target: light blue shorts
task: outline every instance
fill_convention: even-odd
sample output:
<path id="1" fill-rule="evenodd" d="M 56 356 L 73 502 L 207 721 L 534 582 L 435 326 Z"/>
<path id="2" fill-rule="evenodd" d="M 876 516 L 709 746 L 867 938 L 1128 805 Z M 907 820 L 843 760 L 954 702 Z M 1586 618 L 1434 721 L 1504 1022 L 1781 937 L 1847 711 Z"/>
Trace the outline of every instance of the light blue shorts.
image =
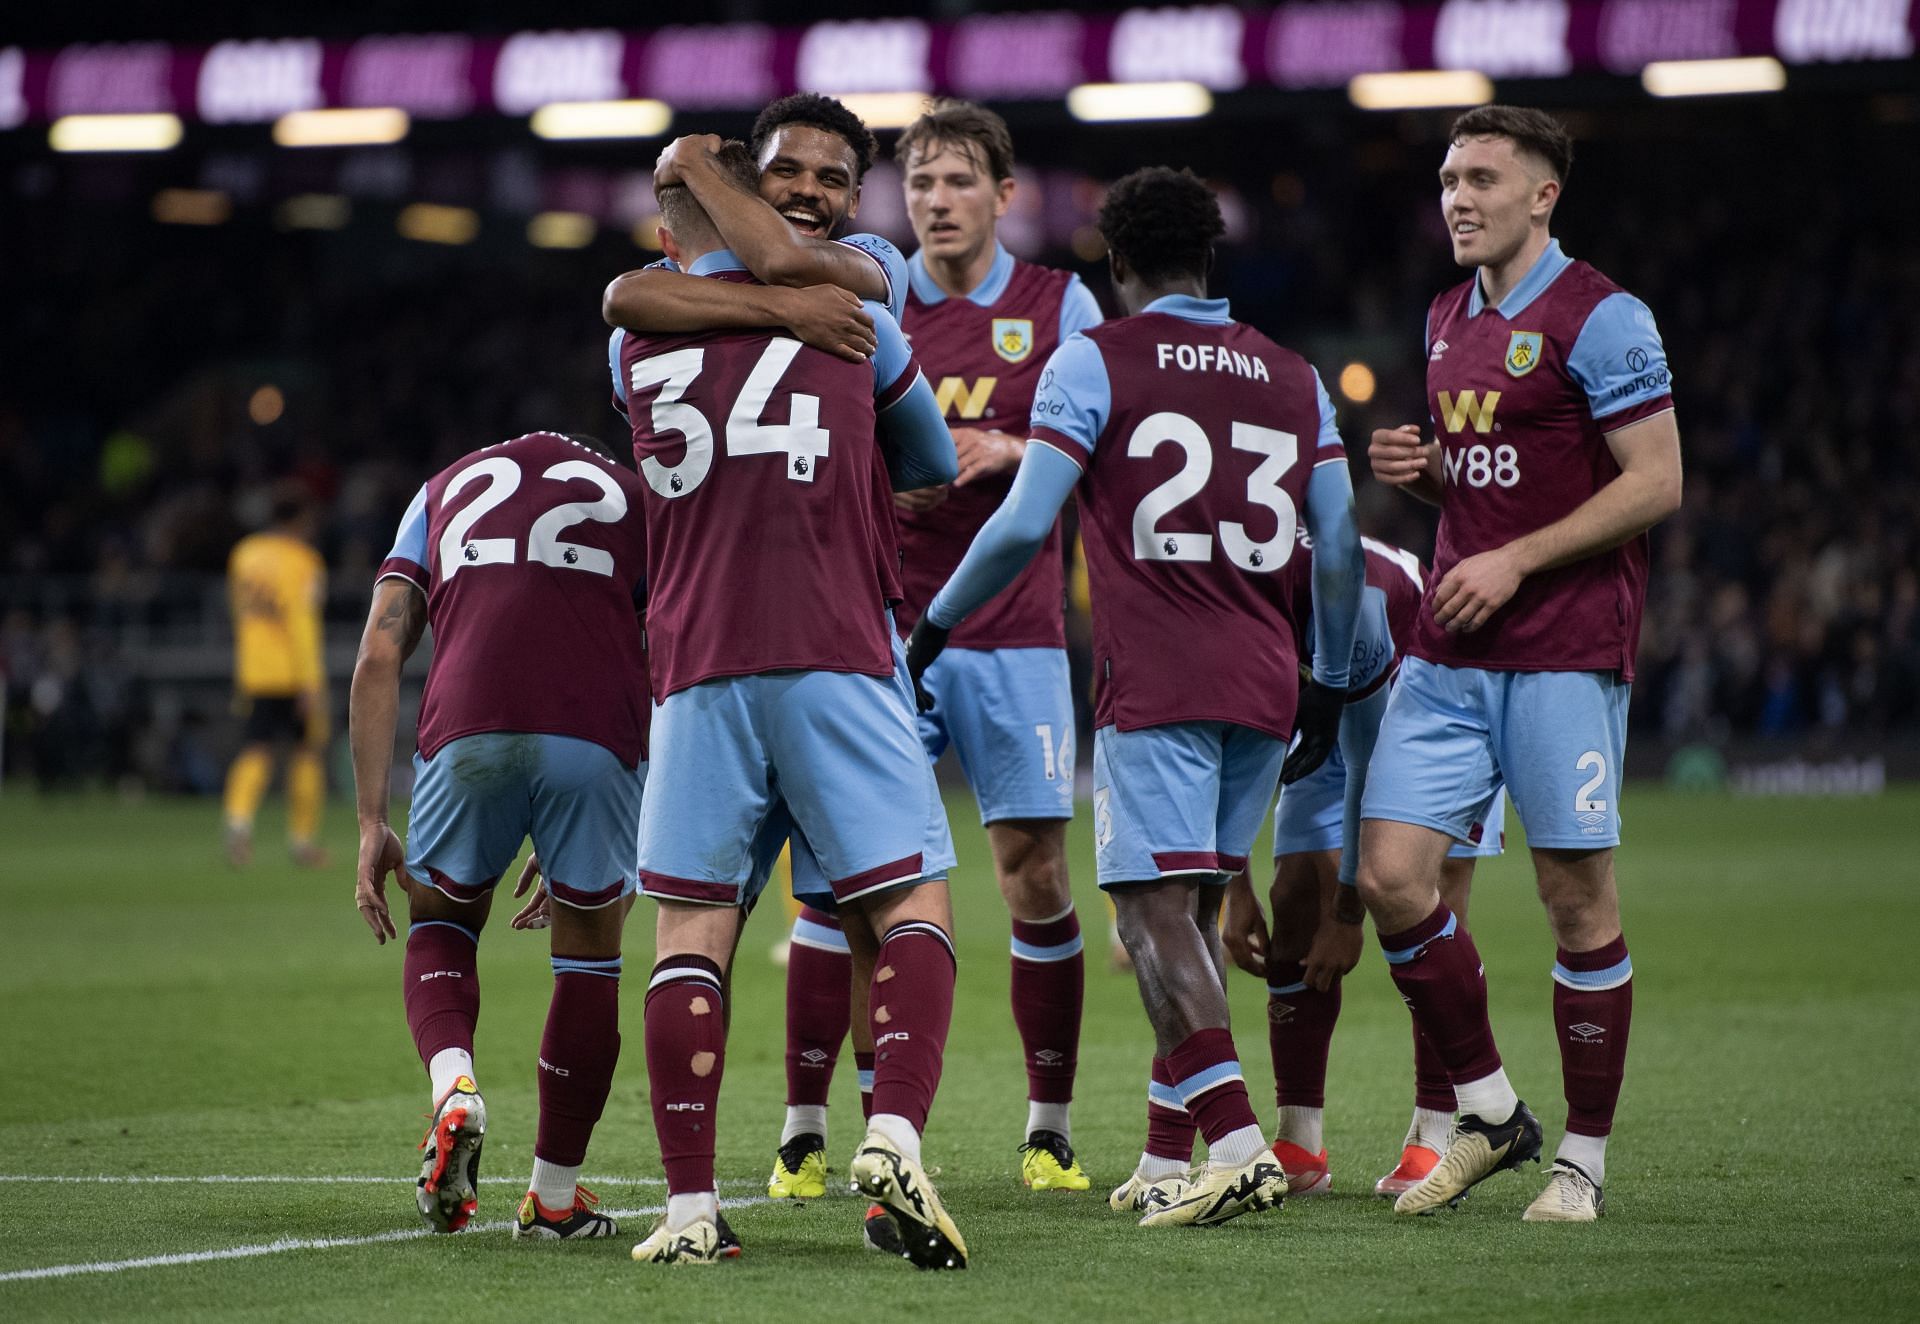
<path id="1" fill-rule="evenodd" d="M 1368 772 L 1361 817 L 1414 823 L 1463 839 L 1485 816 L 1503 780 L 1534 848 L 1577 849 L 1612 848 L 1620 839 L 1619 800 L 1630 686 L 1609 672 L 1508 672 L 1439 666 L 1418 658 L 1407 658 L 1391 695 Z"/>
<path id="2" fill-rule="evenodd" d="M 935 699 L 934 709 L 919 714 L 918 729 L 929 758 L 937 760 L 950 744 L 977 799 L 983 825 L 1006 820 L 1065 820 L 1073 816 L 1075 717 L 1066 651 L 1047 648 L 978 650 L 954 647 L 943 652 L 923 676 L 922 684 Z"/>
<path id="3" fill-rule="evenodd" d="M 548 889 L 555 900 L 584 909 L 604 906 L 632 892 L 636 885 L 636 844 L 647 765 L 631 770 L 602 745 L 562 735 L 497 732 L 471 735 L 448 742 L 431 760 L 414 757 L 415 778 L 408 823 L 407 872 L 457 901 L 474 901 L 495 886 L 529 835 L 534 841 Z"/>
<path id="4" fill-rule="evenodd" d="M 1346 764 L 1337 744 L 1321 767 L 1294 784 L 1282 788 L 1274 813 L 1273 855 L 1276 860 L 1285 855 L 1342 849 L 1344 837 L 1344 809 L 1347 786 Z M 1505 786 L 1499 787 L 1483 821 L 1475 823 L 1467 839 L 1457 840 L 1449 852 L 1450 858 L 1478 858 L 1502 855 L 1504 848 Z"/>
<path id="5" fill-rule="evenodd" d="M 1102 888 L 1178 875 L 1200 875 L 1195 881 L 1220 882 L 1247 867 L 1247 856 L 1273 795 L 1287 743 L 1249 728 L 1221 722 L 1190 722 L 1125 731 L 1110 725 L 1096 730 L 1094 756 L 1094 801 L 1097 880 Z"/>
<path id="6" fill-rule="evenodd" d="M 951 839 L 933 772 L 917 736 L 902 646 L 895 639 L 895 674 L 888 678 L 823 671 L 789 671 L 708 681 L 671 695 L 652 710 L 650 783 L 640 827 L 640 885 L 649 896 L 711 904 L 750 905 L 765 882 L 764 853 L 790 822 L 805 843 L 794 850 L 795 893 L 817 905 L 816 897 L 843 902 L 942 875 L 954 860 Z"/>

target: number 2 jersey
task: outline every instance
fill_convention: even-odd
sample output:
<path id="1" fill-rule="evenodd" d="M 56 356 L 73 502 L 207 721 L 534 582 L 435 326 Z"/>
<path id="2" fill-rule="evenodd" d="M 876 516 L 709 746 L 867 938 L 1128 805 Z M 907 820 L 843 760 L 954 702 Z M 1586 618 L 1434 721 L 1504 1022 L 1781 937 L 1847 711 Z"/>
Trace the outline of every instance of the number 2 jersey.
<path id="1" fill-rule="evenodd" d="M 482 732 L 503 731 L 565 735 L 605 746 L 631 768 L 644 759 L 649 708 L 639 611 L 646 565 L 641 486 L 633 474 L 596 452 L 555 433 L 535 432 L 467 454 L 427 482 L 414 497 L 377 579 L 401 577 L 426 593 L 434 650 L 423 693 L 417 743 L 426 760 L 455 738 Z"/>
<path id="2" fill-rule="evenodd" d="M 876 437 L 876 413 L 906 395 L 921 373 L 887 310 L 868 302 L 880 344 L 872 361 L 855 363 L 815 350 L 780 332 L 759 330 L 623 338 L 617 386 L 631 421 L 635 456 L 646 491 L 645 514 L 650 569 L 648 638 L 653 687 L 660 700 L 709 679 L 795 669 L 894 675 L 893 643 L 885 612 L 899 598 L 890 488 Z M 691 264 L 692 274 L 739 282 L 753 279 L 723 249 Z"/>
<path id="3" fill-rule="evenodd" d="M 1620 474 L 1605 435 L 1673 408 L 1669 370 L 1657 328 L 1646 306 L 1585 263 L 1566 258 L 1556 240 L 1498 306 L 1484 304 L 1478 276 L 1440 295 L 1429 310 L 1427 336 L 1429 408 L 1442 449 L 1444 494 L 1428 600 L 1419 614 L 1409 652 L 1438 664 L 1494 670 L 1594 670 L 1632 679 L 1648 574 L 1648 538 L 1640 534 L 1617 548 L 1524 579 L 1512 599 L 1473 633 L 1449 633 L 1432 618 L 1431 593 L 1458 561 L 1505 544 L 1565 517 Z"/>
<path id="4" fill-rule="evenodd" d="M 1228 721 L 1287 740 L 1292 732 L 1298 681 L 1291 561 L 1311 470 L 1321 464 L 1346 462 L 1329 401 L 1314 369 L 1304 359 L 1229 316 L 1227 302 L 1169 295 L 1135 316 L 1107 322 L 1068 339 L 1048 363 L 1036 392 L 1029 437 L 1064 453 L 1084 470 L 1079 491 L 1094 624 L 1095 723 L 1125 730 L 1190 721 Z"/>

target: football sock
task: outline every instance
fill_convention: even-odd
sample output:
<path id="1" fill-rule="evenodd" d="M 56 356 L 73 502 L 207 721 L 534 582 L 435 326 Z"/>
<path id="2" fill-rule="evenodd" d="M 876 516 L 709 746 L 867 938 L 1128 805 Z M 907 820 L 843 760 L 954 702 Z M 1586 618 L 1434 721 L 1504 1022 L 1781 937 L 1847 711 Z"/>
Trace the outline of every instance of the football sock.
<path id="1" fill-rule="evenodd" d="M 825 1104 L 817 1105 L 809 1104 L 795 1105 L 791 1104 L 787 1106 L 779 1144 L 783 1146 L 800 1135 L 813 1134 L 824 1140 L 827 1134 L 827 1108 Z"/>
<path id="2" fill-rule="evenodd" d="M 876 1052 L 872 1110 L 875 1123 L 885 1114 L 904 1118 L 916 1133 L 923 1129 L 938 1085 L 953 1008 L 956 964 L 950 938 L 935 924 L 917 921 L 898 924 L 885 935 L 876 958 L 870 994 L 870 1016 Z"/>
<path id="3" fill-rule="evenodd" d="M 619 1026 L 619 987 L 622 959 L 575 959 L 556 954 L 551 958 L 554 986 L 537 1062 L 539 1109 L 534 1157 L 577 1171 L 608 1097 L 621 1046 Z"/>
<path id="4" fill-rule="evenodd" d="M 1568 1132 L 1564 1136 L 1556 1151 L 1556 1158 L 1566 1160 L 1579 1166 L 1596 1185 L 1605 1185 L 1605 1157 L 1608 1140 L 1606 1136 L 1591 1136 Z"/>
<path id="5" fill-rule="evenodd" d="M 1054 1132 L 1067 1139 L 1071 1139 L 1070 1109 L 1067 1103 L 1050 1103 L 1030 1100 L 1026 1130 L 1028 1138 L 1040 1131 Z"/>
<path id="6" fill-rule="evenodd" d="M 1403 1146 L 1419 1145 L 1438 1153 L 1444 1153 L 1450 1142 L 1454 1116 L 1453 1101 L 1450 1097 L 1445 1111 L 1416 1106 Z"/>
<path id="7" fill-rule="evenodd" d="M 299 845 L 312 844 L 317 834 L 326 791 L 324 766 L 320 752 L 301 748 L 289 758 L 287 777 L 288 811 L 288 834 L 291 841 Z"/>
<path id="8" fill-rule="evenodd" d="M 863 1052 L 855 1050 L 854 1057 L 863 1118 L 871 1119 L 873 1111 L 873 1095 L 875 1071 L 875 1054 L 870 1051 Z"/>
<path id="9" fill-rule="evenodd" d="M 1137 1171 L 1141 1176 L 1154 1180 L 1187 1172 L 1191 1165 L 1197 1127 L 1175 1088 L 1171 1067 L 1165 1058 L 1155 1057 L 1152 1062 L 1148 1096 L 1148 1138 Z"/>
<path id="10" fill-rule="evenodd" d="M 893 1143 L 903 1156 L 918 1164 L 921 1157 L 921 1133 L 910 1119 L 897 1114 L 876 1112 L 869 1120 L 869 1131 L 878 1133 Z"/>
<path id="11" fill-rule="evenodd" d="M 1509 1102 L 1507 1109 L 1483 1119 L 1502 1122 L 1511 1112 L 1511 1097 L 1490 1026 L 1484 972 L 1472 937 L 1443 902 L 1425 919 L 1405 931 L 1379 934 L 1394 983 L 1410 1008 L 1417 1028 L 1425 1036 L 1457 1088 L 1462 1111 L 1472 1112 L 1460 1082 L 1483 1082 L 1497 1074 Z M 1478 1090 L 1473 1097 L 1487 1102 L 1487 1090 Z"/>
<path id="12" fill-rule="evenodd" d="M 786 981 L 786 1057 L 787 1103 L 791 1106 L 816 1105 L 825 1111 L 837 1057 L 850 1025 L 850 984 L 852 960 L 839 920 L 810 907 L 803 909 L 792 925 Z"/>
<path id="13" fill-rule="evenodd" d="M 436 1105 L 450 1091 L 457 1080 L 464 1075 L 470 1080 L 474 1079 L 473 1057 L 466 1049 L 450 1048 L 434 1053 L 428 1064 L 431 1097 Z"/>
<path id="14" fill-rule="evenodd" d="M 457 1049 L 465 1054 L 470 1068 L 479 1004 L 477 968 L 477 933 L 452 921 L 430 920 L 410 924 L 403 961 L 403 999 L 408 1025 L 423 1064 L 431 1064 L 443 1049 Z M 436 1078 L 433 1085 L 436 1101 L 460 1071 L 446 1077 L 445 1086 Z"/>
<path id="15" fill-rule="evenodd" d="M 1511 1117 L 1518 1102 L 1517 1095 L 1510 1083 L 1504 1069 L 1500 1068 L 1488 1075 L 1456 1086 L 1459 1113 L 1472 1115 L 1490 1123 L 1500 1123 Z"/>
<path id="16" fill-rule="evenodd" d="M 661 958 L 654 968 L 644 1006 L 644 1037 L 650 1101 L 670 1196 L 695 1195 L 709 1199 L 714 1189 L 715 1127 L 718 1095 L 724 1066 L 725 1030 L 721 971 L 716 962 L 689 954 Z M 682 1227 L 686 1222 L 675 1223 L 670 1209 L 669 1226 Z"/>
<path id="17" fill-rule="evenodd" d="M 1312 1154 L 1318 1154 L 1324 1147 L 1323 1129 L 1324 1113 L 1323 1108 L 1298 1105 L 1283 1105 L 1278 1110 L 1276 1137 L 1290 1142 Z"/>
<path id="18" fill-rule="evenodd" d="M 1209 1146 L 1209 1166 L 1229 1165 L 1237 1167 L 1254 1157 L 1265 1145 L 1252 1110 L 1230 1031 L 1224 1027 L 1199 1030 L 1168 1053 L 1166 1059 L 1178 1096 Z"/>
<path id="19" fill-rule="evenodd" d="M 717 1190 L 710 1190 L 672 1194 L 668 1198 L 666 1215 L 668 1228 L 678 1232 L 699 1221 L 717 1221 L 718 1205 Z"/>
<path id="20" fill-rule="evenodd" d="M 269 752 L 258 749 L 242 750 L 230 766 L 226 780 L 224 796 L 224 814 L 228 826 L 241 829 L 250 828 L 271 778 L 272 766 Z"/>
<path id="21" fill-rule="evenodd" d="M 1564 1092 L 1568 1104 L 1567 1133 L 1603 1139 L 1609 1134 L 1623 1078 L 1632 1008 L 1632 962 L 1623 936 L 1595 950 L 1578 954 L 1560 949 L 1552 972 L 1554 1017 L 1562 1062 Z"/>
<path id="22" fill-rule="evenodd" d="M 1341 986 L 1337 981 L 1330 990 L 1322 992 L 1306 985 L 1302 963 L 1271 960 L 1266 964 L 1269 998 L 1267 1025 L 1276 1086 L 1276 1102 L 1283 1114 L 1291 1107 L 1323 1109 L 1327 1067 L 1331 1037 L 1341 1008 Z M 1317 1152 L 1319 1144 L 1308 1147 Z"/>
<path id="23" fill-rule="evenodd" d="M 530 1189 L 540 1204 L 548 1211 L 558 1213 L 569 1211 L 572 1207 L 582 1167 L 578 1165 L 564 1166 L 548 1162 L 536 1156 L 534 1160 Z"/>
<path id="24" fill-rule="evenodd" d="M 1455 1105 L 1455 1097 L 1452 1082 L 1443 1063 L 1417 1025 L 1413 1026 L 1415 1086 L 1415 1109 L 1451 1114 Z"/>
<path id="25" fill-rule="evenodd" d="M 1071 904 L 1062 913 L 1044 921 L 1012 920 L 1010 991 L 1013 1016 L 1022 1044 L 1028 1081 L 1028 1099 L 1032 1104 L 1057 1104 L 1061 1124 L 1036 1127 L 1030 1119 L 1029 1130 L 1046 1129 L 1067 1133 L 1064 1117 L 1073 1093 L 1084 1000 L 1085 964 L 1081 927 Z"/>

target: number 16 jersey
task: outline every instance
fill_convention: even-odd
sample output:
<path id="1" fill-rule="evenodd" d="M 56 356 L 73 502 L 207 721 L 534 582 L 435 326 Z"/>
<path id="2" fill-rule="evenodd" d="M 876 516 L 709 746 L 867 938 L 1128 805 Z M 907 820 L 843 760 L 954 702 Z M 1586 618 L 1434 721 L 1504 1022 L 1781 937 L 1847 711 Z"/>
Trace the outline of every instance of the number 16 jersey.
<path id="1" fill-rule="evenodd" d="M 1346 461 L 1325 391 L 1307 361 L 1229 317 L 1226 301 L 1168 295 L 1142 312 L 1069 337 L 1050 359 L 1036 392 L 1029 437 L 1064 453 L 1083 468 L 1080 497 L 1094 624 L 1095 724 L 1127 730 L 1190 721 L 1225 721 L 1288 739 L 1298 691 L 1295 624 L 1287 574 L 1312 468 Z"/>

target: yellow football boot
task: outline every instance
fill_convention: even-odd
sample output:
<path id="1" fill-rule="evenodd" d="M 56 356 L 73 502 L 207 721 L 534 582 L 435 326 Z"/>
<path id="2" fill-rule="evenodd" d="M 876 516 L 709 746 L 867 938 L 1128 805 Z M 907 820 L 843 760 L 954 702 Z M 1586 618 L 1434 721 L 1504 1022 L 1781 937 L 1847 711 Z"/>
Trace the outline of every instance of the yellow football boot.
<path id="1" fill-rule="evenodd" d="M 1023 1184 L 1036 1191 L 1056 1190 L 1071 1191 L 1087 1191 L 1091 1185 L 1090 1179 L 1078 1162 L 1070 1143 L 1057 1132 L 1042 1130 L 1031 1133 L 1020 1149 L 1022 1153 L 1021 1172 Z"/>

